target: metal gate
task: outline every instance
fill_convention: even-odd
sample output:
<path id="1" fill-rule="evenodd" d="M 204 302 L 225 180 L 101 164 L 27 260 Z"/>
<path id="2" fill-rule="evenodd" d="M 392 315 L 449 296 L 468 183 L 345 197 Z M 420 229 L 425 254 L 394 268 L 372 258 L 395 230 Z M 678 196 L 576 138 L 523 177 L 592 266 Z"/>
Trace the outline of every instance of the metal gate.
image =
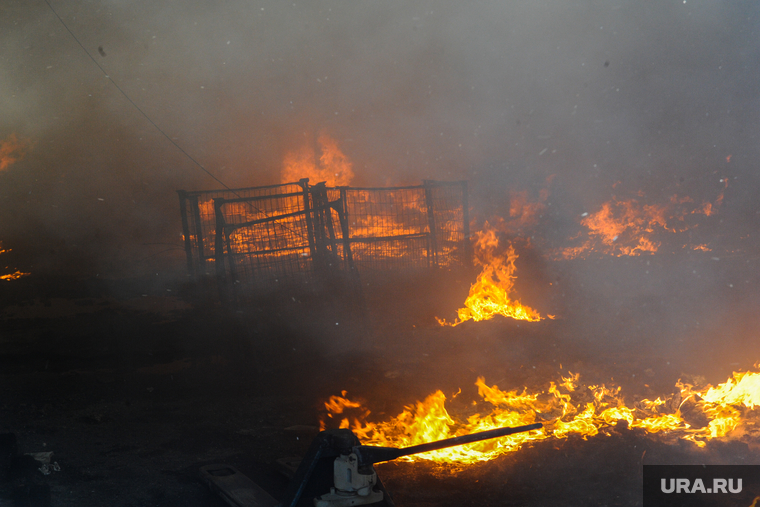
<path id="1" fill-rule="evenodd" d="M 354 277 L 363 274 L 393 270 L 422 269 L 470 265 L 469 223 L 466 182 L 443 182 L 427 181 L 417 186 L 376 188 L 328 187 L 323 183 L 311 186 L 305 179 L 295 183 L 226 191 L 179 192 L 189 273 L 193 276 L 214 273 L 221 286 L 232 286 L 237 291 L 252 287 L 276 284 L 306 284 L 341 273 Z"/>

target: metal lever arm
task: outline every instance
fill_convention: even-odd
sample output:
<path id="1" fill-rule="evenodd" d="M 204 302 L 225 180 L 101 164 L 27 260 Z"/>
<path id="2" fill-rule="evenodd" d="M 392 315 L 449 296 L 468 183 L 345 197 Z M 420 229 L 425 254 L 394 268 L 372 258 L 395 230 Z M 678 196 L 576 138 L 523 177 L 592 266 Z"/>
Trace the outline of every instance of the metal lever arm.
<path id="1" fill-rule="evenodd" d="M 404 456 L 472 443 L 492 438 L 496 438 L 541 428 L 541 422 L 522 426 L 499 428 L 427 443 L 403 448 L 379 447 L 358 445 L 353 447 L 353 451 L 358 458 L 361 467 L 395 459 Z"/>

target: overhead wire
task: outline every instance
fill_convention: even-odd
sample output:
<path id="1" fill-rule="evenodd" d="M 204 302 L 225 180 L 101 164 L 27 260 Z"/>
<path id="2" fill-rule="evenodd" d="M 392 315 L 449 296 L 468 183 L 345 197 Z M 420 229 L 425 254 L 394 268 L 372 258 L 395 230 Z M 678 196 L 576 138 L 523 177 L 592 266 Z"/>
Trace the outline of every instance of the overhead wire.
<path id="1" fill-rule="evenodd" d="M 106 70 L 102 67 L 76 36 L 53 7 L 48 0 L 44 0 L 47 5 L 67 31 L 92 61 L 101 71 L 104 75 L 143 117 L 175 147 L 199 168 L 218 183 L 228 190 L 233 190 L 220 179 L 194 158 L 158 126 L 130 97 L 110 76 Z"/>
<path id="2" fill-rule="evenodd" d="M 181 146 L 177 143 L 153 121 L 143 109 L 113 80 L 109 74 L 98 62 L 94 57 L 80 41 L 53 7 L 49 0 L 44 0 L 50 9 L 62 25 L 90 59 L 110 82 L 145 119 L 167 140 L 183 154 L 194 164 L 210 177 L 239 198 L 242 198 L 235 189 L 231 188 L 218 177 L 200 163 Z M 252 202 L 247 202 L 248 206 L 257 212 L 268 218 L 268 214 L 257 207 Z M 282 227 L 293 232 L 286 224 L 276 222 L 273 224 Z"/>

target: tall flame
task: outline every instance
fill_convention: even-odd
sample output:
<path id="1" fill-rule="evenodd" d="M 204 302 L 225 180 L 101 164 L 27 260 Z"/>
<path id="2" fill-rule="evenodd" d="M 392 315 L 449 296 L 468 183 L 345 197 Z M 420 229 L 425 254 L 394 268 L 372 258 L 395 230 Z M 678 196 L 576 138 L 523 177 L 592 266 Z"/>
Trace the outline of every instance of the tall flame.
<path id="1" fill-rule="evenodd" d="M 312 183 L 326 182 L 327 186 L 346 186 L 350 184 L 354 176 L 352 164 L 339 148 L 336 141 L 326 134 L 322 133 L 317 140 L 320 152 L 318 156 L 313 145 L 305 145 L 295 151 L 290 152 L 285 156 L 281 173 L 281 182 L 285 183 L 297 181 L 303 178 L 309 178 Z"/>
<path id="2" fill-rule="evenodd" d="M 475 263 L 483 268 L 476 281 L 470 288 L 469 294 L 464 303 L 464 308 L 457 309 L 458 319 L 451 323 L 446 322 L 445 319 L 437 319 L 439 324 L 454 326 L 471 319 L 477 321 L 491 319 L 496 315 L 500 315 L 518 320 L 537 321 L 542 319 L 537 311 L 521 304 L 519 300 L 512 300 L 516 268 L 515 261 L 519 258 L 511 243 L 502 254 L 499 247 L 499 239 L 494 229 L 486 221 L 484 230 L 477 232 L 474 247 Z"/>
<path id="3" fill-rule="evenodd" d="M 667 398 L 645 399 L 627 405 L 619 388 L 593 385 L 581 386 L 578 374 L 570 374 L 539 392 L 529 392 L 527 388 L 503 391 L 496 386 L 488 386 L 480 376 L 475 383 L 481 401 L 472 403 L 480 412 L 462 416 L 450 414 L 445 406 L 446 396 L 439 390 L 422 401 L 408 406 L 398 415 L 384 422 L 368 422 L 370 410 L 344 397 L 333 397 L 324 406 L 330 417 L 343 413 L 343 407 L 360 407 L 360 414 L 352 418 L 345 415 L 340 419 L 340 427 L 350 428 L 365 445 L 404 447 L 506 426 L 510 427 L 540 422 L 545 425 L 542 429 L 472 444 L 407 457 L 406 460 L 430 460 L 443 463 L 468 463 L 490 460 L 502 454 L 518 450 L 523 443 L 547 439 L 561 439 L 576 435 L 586 439 L 604 432 L 622 420 L 631 428 L 637 428 L 663 438 L 688 440 L 703 448 L 710 439 L 725 437 L 755 415 L 749 411 L 760 404 L 760 373 L 736 373 L 724 383 L 699 389 L 679 381 L 676 393 Z M 697 424 L 693 416 L 695 412 L 701 415 L 704 422 Z M 686 422 L 684 411 L 693 415 Z"/>

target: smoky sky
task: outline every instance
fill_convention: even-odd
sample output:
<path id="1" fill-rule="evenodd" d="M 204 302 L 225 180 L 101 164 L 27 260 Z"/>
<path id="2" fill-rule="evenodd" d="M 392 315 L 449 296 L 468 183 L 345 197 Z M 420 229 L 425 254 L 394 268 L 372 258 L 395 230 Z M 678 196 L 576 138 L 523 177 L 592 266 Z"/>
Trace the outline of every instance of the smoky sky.
<path id="1" fill-rule="evenodd" d="M 653 202 L 678 192 L 713 200 L 728 177 L 733 190 L 725 205 L 745 227 L 757 227 L 757 176 L 760 58 L 758 2 L 537 0 L 533 1 L 299 2 L 50 0 L 55 9 L 90 55 L 149 118 L 203 166 L 231 187 L 277 183 L 283 156 L 323 132 L 333 137 L 353 163 L 357 185 L 413 184 L 423 179 L 469 179 L 475 202 L 488 202 L 495 211 L 508 204 L 508 189 L 539 189 L 551 174 L 553 210 L 571 220 L 610 198 L 613 183 L 630 192 L 644 191 Z M 175 190 L 212 189 L 220 186 L 163 137 L 105 76 L 44 3 L 7 0 L 0 5 L 0 139 L 15 133 L 32 143 L 26 157 L 0 174 L 0 239 L 18 255 L 13 261 L 55 271 L 70 260 L 83 271 L 119 275 L 181 263 L 179 212 Z"/>

